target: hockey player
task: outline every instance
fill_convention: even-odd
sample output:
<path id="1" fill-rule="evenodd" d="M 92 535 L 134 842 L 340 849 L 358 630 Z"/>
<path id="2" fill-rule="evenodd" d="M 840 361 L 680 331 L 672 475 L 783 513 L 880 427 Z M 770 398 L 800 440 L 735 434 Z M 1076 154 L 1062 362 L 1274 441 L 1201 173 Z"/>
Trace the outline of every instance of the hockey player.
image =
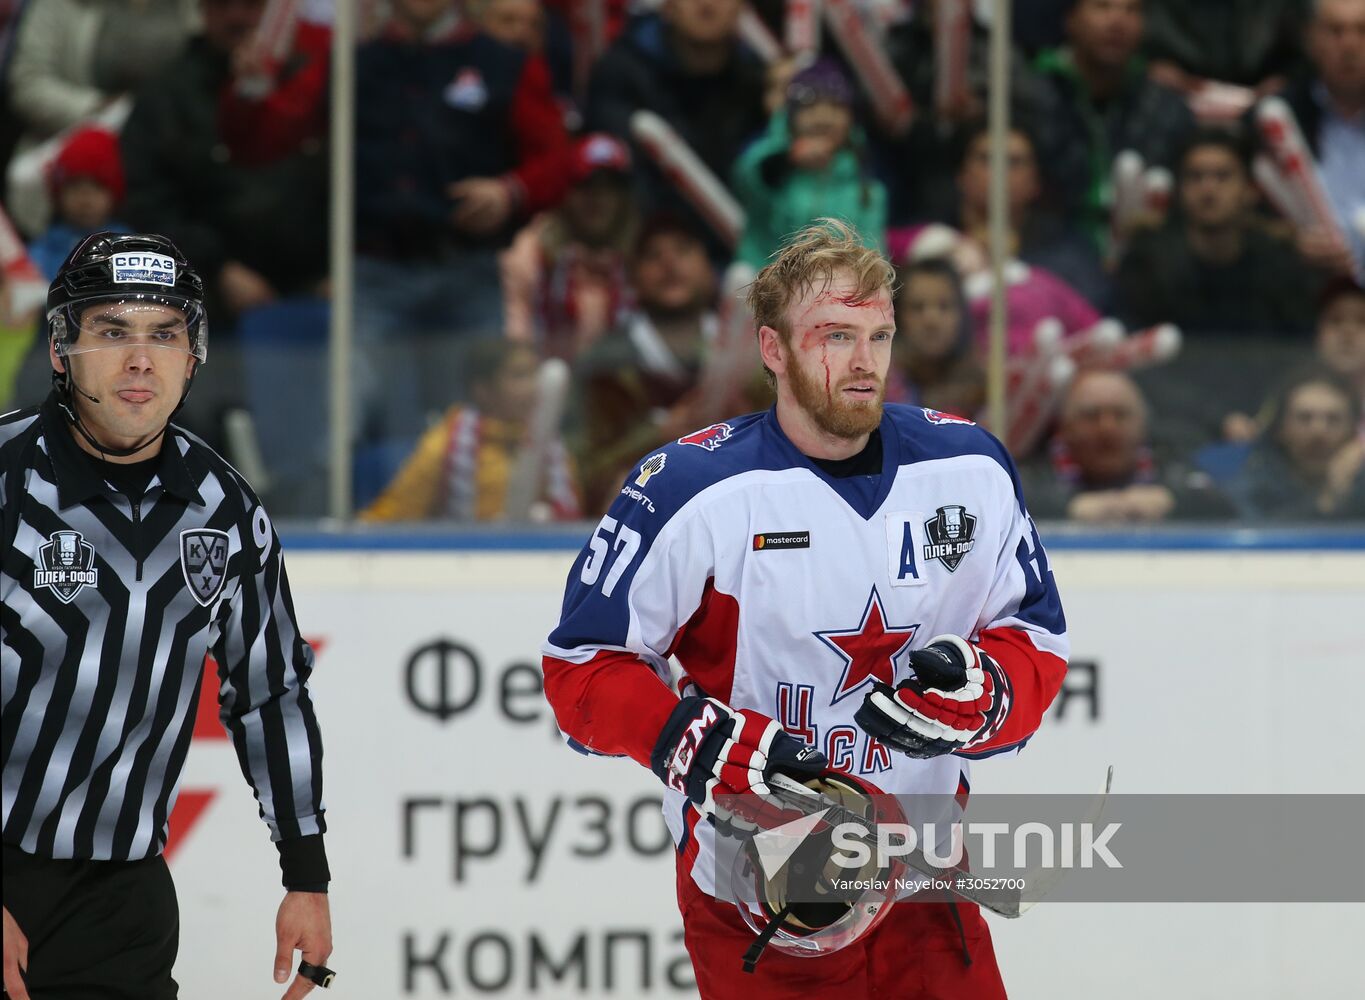
<path id="1" fill-rule="evenodd" d="M 957 793 L 968 785 L 968 761 L 1022 748 L 1061 685 L 1068 649 L 1063 615 L 1045 553 L 1023 501 L 1013 463 L 999 442 L 968 420 L 921 408 L 882 403 L 894 331 L 891 266 L 841 224 L 825 220 L 801 232 L 759 273 L 749 292 L 762 361 L 777 391 L 774 408 L 704 428 L 641 458 L 570 571 L 561 620 L 544 647 L 545 691 L 562 729 L 576 746 L 591 753 L 629 756 L 659 775 L 667 787 L 664 805 L 678 851 L 678 900 L 700 992 L 704 998 L 839 997 L 995 998 L 1005 996 L 988 931 L 976 907 L 960 901 L 902 904 L 853 944 L 814 959 L 772 952 L 750 977 L 739 973 L 739 957 L 754 937 L 733 906 L 716 900 L 714 796 L 733 792 L 765 792 L 775 771 L 806 780 L 828 768 L 855 776 L 888 793 Z M 684 671 L 679 698 L 668 685 L 670 656 Z"/>

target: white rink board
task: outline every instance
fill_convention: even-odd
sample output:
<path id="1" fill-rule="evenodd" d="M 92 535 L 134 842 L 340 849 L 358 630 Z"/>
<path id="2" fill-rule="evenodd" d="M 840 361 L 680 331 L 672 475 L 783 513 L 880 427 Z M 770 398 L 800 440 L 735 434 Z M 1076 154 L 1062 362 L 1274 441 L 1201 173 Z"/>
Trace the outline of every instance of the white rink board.
<path id="1" fill-rule="evenodd" d="M 295 552 L 287 561 L 303 633 L 323 639 L 312 686 L 324 736 L 337 984 L 328 995 L 364 998 L 467 996 L 690 996 L 671 985 L 681 971 L 672 859 L 659 816 L 638 800 L 657 796 L 655 778 L 631 762 L 583 758 L 562 745 L 527 670 L 507 667 L 538 662 L 537 645 L 556 621 L 570 553 Z M 1074 660 L 1099 662 L 1099 720 L 1075 697 L 1015 761 L 986 761 L 973 771 L 976 792 L 1091 792 L 1112 762 L 1116 792 L 1365 792 L 1365 729 L 1351 722 L 1365 693 L 1365 553 L 1106 553 L 1062 551 L 1051 554 L 1073 638 Z M 1356 954 L 1365 931 L 1365 905 L 1043 905 L 1018 920 L 991 923 L 1003 972 L 1012 997 L 1083 998 L 1346 996 L 1359 970 Z M 274 913 L 280 898 L 276 857 L 226 741 L 195 741 L 181 789 L 218 792 L 173 859 L 183 924 L 177 976 L 186 999 L 217 1000 L 280 996 L 271 979 Z M 407 693 L 408 662 L 415 649 L 439 639 L 468 648 L 482 664 L 482 689 L 467 709 L 443 721 L 414 707 Z M 488 857 L 468 859 L 462 882 L 454 881 L 453 826 L 459 800 L 469 844 L 489 844 L 494 802 L 503 822 L 501 846 Z M 1276 692 L 1289 686 L 1313 692 L 1314 720 L 1286 718 Z M 425 702 L 437 696 L 435 653 L 426 653 L 414 669 L 414 691 Z M 456 705 L 470 698 L 469 666 L 454 651 L 447 698 Z M 405 982 L 404 935 L 430 958 L 448 934 L 444 953 Z M 405 856 L 403 802 L 431 800 L 415 808 L 410 854 Z M 533 878 L 527 835 L 545 849 Z M 568 961 L 581 934 L 583 963 Z M 551 963 L 532 960 L 533 938 Z"/>

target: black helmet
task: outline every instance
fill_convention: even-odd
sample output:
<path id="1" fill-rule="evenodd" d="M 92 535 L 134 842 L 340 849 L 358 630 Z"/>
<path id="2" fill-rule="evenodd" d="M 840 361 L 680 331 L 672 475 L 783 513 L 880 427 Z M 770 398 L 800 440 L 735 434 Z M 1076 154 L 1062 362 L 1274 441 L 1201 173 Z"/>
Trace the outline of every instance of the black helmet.
<path id="1" fill-rule="evenodd" d="M 204 283 L 172 241 L 159 234 L 122 234 L 104 231 L 85 237 L 69 254 L 49 288 L 47 298 L 48 333 L 61 357 L 79 336 L 79 315 L 87 304 L 114 299 L 141 300 L 179 307 L 185 313 L 192 352 L 201 364 L 206 360 L 208 331 L 204 307 Z"/>

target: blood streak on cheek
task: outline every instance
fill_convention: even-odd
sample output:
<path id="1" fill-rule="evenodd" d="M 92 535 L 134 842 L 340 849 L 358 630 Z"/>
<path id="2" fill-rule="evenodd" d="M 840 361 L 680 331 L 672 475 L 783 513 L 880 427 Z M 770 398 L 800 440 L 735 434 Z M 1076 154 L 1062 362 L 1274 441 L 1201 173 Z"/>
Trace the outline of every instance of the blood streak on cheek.
<path id="1" fill-rule="evenodd" d="M 825 371 L 825 383 L 827 399 L 832 401 L 831 386 L 831 375 L 830 366 L 828 360 L 828 350 L 826 345 L 822 349 L 822 365 Z"/>

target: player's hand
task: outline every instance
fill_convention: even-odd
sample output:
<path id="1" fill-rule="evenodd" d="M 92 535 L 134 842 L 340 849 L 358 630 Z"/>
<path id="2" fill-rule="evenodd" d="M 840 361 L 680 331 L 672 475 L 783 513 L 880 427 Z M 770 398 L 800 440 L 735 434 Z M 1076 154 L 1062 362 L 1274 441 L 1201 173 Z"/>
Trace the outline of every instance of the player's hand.
<path id="1" fill-rule="evenodd" d="M 501 229 L 510 218 L 513 206 L 512 190 L 506 182 L 497 178 L 469 178 L 447 186 L 447 193 L 456 203 L 451 218 L 455 229 L 478 236 L 489 235 Z"/>
<path id="2" fill-rule="evenodd" d="M 332 938 L 328 897 L 324 892 L 286 892 L 277 914 L 276 923 L 277 946 L 274 962 L 274 981 L 283 984 L 298 966 L 293 955 L 301 950 L 303 959 L 314 965 L 324 965 L 332 951 Z M 299 1000 L 315 988 L 315 983 L 296 974 L 282 1000 Z"/>
<path id="3" fill-rule="evenodd" d="M 770 794 L 766 779 L 779 771 L 799 780 L 821 774 L 828 768 L 823 754 L 784 731 L 774 719 L 748 710 L 735 710 L 714 699 L 698 697 L 684 697 L 666 722 L 651 755 L 651 769 L 670 787 L 683 792 L 707 816 L 715 815 L 715 796 L 727 794 Z"/>
<path id="4" fill-rule="evenodd" d="M 854 719 L 870 736 L 914 758 L 931 758 L 965 748 L 978 738 L 994 731 L 1004 708 L 1004 675 L 997 663 L 987 654 L 957 635 L 940 635 L 908 657 L 915 676 L 898 684 L 895 690 L 879 682 L 865 698 Z"/>
<path id="5" fill-rule="evenodd" d="M 3 986 L 7 996 L 13 1000 L 29 1000 L 29 995 L 22 976 L 28 966 L 28 941 L 7 908 L 3 908 Z"/>

